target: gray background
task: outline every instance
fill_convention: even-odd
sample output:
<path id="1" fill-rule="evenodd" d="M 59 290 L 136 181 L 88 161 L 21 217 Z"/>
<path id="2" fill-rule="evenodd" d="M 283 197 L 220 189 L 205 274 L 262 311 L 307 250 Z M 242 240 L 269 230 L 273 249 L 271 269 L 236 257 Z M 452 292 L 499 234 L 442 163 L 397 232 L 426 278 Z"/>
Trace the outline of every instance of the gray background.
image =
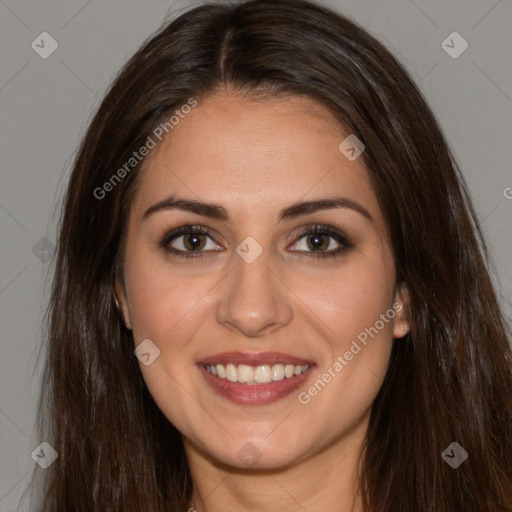
<path id="1" fill-rule="evenodd" d="M 41 365 L 36 367 L 38 349 L 41 342 L 41 323 L 51 277 L 52 245 L 55 239 L 57 205 L 67 181 L 72 158 L 93 111 L 98 105 L 110 81 L 125 61 L 165 18 L 200 3 L 183 0 L 175 3 L 164 1 L 77 0 L 37 2 L 33 0 L 0 0 L 0 54 L 1 178 L 0 199 L 1 256 L 0 295 L 2 344 L 0 355 L 0 512 L 14 511 L 35 464 L 30 454 L 43 440 L 37 438 L 34 428 Z M 430 0 L 384 0 L 378 1 L 332 0 L 327 3 L 358 22 L 385 43 L 410 71 L 432 107 L 453 149 L 473 195 L 480 221 L 491 247 L 496 269 L 495 282 L 509 318 L 512 286 L 511 238 L 512 202 L 512 188 L 510 141 L 512 118 L 512 3 L 508 0 Z M 469 43 L 468 49 L 455 60 L 440 45 L 455 30 Z M 48 32 L 58 43 L 57 51 L 44 60 L 30 45 L 43 32 Z"/>

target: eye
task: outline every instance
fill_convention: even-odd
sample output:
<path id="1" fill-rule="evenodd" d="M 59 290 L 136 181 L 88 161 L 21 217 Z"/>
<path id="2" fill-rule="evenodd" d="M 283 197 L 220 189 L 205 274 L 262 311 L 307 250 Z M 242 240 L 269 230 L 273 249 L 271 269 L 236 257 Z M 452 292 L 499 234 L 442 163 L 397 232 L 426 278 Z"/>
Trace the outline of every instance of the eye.
<path id="1" fill-rule="evenodd" d="M 307 228 L 298 235 L 297 240 L 305 239 L 302 245 L 305 249 L 296 252 L 306 251 L 305 256 L 315 258 L 323 258 L 340 256 L 348 250 L 353 248 L 353 244 L 349 241 L 348 237 L 341 232 L 329 226 L 319 225 L 315 225 Z M 340 246 L 336 248 L 336 243 Z"/>
<path id="2" fill-rule="evenodd" d="M 183 226 L 166 234 L 159 244 L 160 247 L 178 257 L 187 258 L 204 257 L 203 250 L 217 250 L 220 245 L 213 243 L 208 247 L 207 238 L 214 242 L 210 236 L 209 237 L 210 230 L 201 226 Z"/>

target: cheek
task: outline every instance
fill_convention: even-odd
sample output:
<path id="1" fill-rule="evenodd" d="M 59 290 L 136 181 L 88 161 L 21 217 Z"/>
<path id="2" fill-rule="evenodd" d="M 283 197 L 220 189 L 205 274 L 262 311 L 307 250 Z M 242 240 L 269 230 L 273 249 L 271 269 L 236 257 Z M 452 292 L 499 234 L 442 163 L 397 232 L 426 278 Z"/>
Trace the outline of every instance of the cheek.
<path id="1" fill-rule="evenodd" d="M 357 258 L 330 278 L 328 291 L 309 295 L 309 304 L 316 314 L 330 330 L 322 329 L 326 336 L 326 344 L 318 369 L 317 378 L 308 389 L 302 389 L 301 402 L 311 411 L 316 411 L 309 417 L 316 418 L 332 415 L 334 434 L 338 425 L 347 425 L 358 419 L 370 406 L 379 390 L 385 376 L 393 341 L 392 337 L 394 312 L 392 308 L 395 275 L 393 262 L 390 255 L 383 251 L 375 251 L 372 258 Z M 310 428 L 315 429 L 315 425 L 311 424 Z M 335 404 L 342 405 L 339 409 Z"/>
<path id="2" fill-rule="evenodd" d="M 394 278 L 393 263 L 388 260 L 383 253 L 382 256 L 371 260 L 360 258 L 356 264 L 348 265 L 329 277 L 323 291 L 315 293 L 310 292 L 319 287 L 311 287 L 308 294 L 310 306 L 329 328 L 331 342 L 338 352 L 342 350 L 348 350 L 348 345 L 359 336 L 364 340 L 364 333 L 378 322 L 377 327 L 382 337 L 390 337 L 392 332 L 392 320 L 393 314 L 390 310 L 392 303 L 394 287 Z M 378 319 L 387 312 L 389 316 L 384 323 Z"/>
<path id="3" fill-rule="evenodd" d="M 348 276 L 341 288 L 333 292 L 315 312 L 324 319 L 330 329 L 315 379 L 311 380 L 308 386 L 299 390 L 298 400 L 301 405 L 301 420 L 313 439 L 318 439 L 319 447 L 337 438 L 340 434 L 348 432 L 365 417 L 377 395 L 386 374 L 392 346 L 392 329 L 394 312 L 390 309 L 393 288 L 377 271 L 364 274 Z M 383 314 L 386 321 L 381 320 Z"/>
<path id="4" fill-rule="evenodd" d="M 196 279 L 192 285 L 191 280 L 176 272 L 171 272 L 164 262 L 159 262 L 141 251 L 132 253 L 129 265 L 125 266 L 125 278 L 127 293 L 129 298 L 134 344 L 138 345 L 145 339 L 151 340 L 161 352 L 149 365 L 139 363 L 140 368 L 148 389 L 155 402 L 171 423 L 181 430 L 189 428 L 205 411 L 190 397 L 195 395 L 194 383 L 191 379 L 194 364 L 191 360 L 189 351 L 190 341 L 195 337 L 195 328 L 200 325 L 200 318 L 204 313 L 204 307 L 200 300 L 211 287 L 201 279 Z"/>
<path id="5" fill-rule="evenodd" d="M 165 260 L 146 255 L 141 250 L 141 254 L 133 254 L 129 265 L 125 269 L 126 286 L 130 305 L 130 316 L 135 340 L 146 338 L 158 340 L 163 343 L 179 330 L 181 324 L 185 324 L 197 315 L 201 308 L 201 298 L 205 297 L 211 287 L 208 279 L 200 278 L 192 280 L 166 265 Z"/>

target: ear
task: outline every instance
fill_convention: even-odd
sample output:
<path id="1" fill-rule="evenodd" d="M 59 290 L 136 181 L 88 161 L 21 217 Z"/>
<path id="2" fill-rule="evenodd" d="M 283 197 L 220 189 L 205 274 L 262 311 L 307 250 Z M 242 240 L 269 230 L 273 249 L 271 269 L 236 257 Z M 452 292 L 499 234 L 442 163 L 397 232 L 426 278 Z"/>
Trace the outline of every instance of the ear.
<path id="1" fill-rule="evenodd" d="M 409 309 L 410 311 L 410 293 L 405 283 L 402 283 L 397 286 L 394 297 L 393 308 L 395 311 L 395 317 L 393 323 L 393 338 L 401 338 L 410 332 Z"/>
<path id="2" fill-rule="evenodd" d="M 130 314 L 125 286 L 123 281 L 119 278 L 116 282 L 115 289 L 115 299 L 117 299 L 119 312 L 122 316 L 127 329 L 132 330 Z"/>

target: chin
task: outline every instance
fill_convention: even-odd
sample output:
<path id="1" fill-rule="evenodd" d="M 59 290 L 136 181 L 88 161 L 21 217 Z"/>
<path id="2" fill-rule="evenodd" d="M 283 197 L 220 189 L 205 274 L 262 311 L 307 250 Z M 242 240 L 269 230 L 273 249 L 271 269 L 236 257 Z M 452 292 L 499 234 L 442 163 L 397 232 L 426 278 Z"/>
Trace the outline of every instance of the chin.
<path id="1" fill-rule="evenodd" d="M 249 440 L 246 435 L 243 439 L 234 437 L 228 444 L 224 443 L 217 447 L 207 446 L 205 451 L 210 459 L 218 464 L 241 470 L 272 470 L 284 468 L 292 465 L 309 456 L 304 447 L 304 440 L 296 443 L 291 436 L 283 435 L 278 439 L 277 438 L 271 443 L 268 438 L 274 434 L 270 433 L 266 439 L 264 435 L 260 438 L 254 436 Z"/>

